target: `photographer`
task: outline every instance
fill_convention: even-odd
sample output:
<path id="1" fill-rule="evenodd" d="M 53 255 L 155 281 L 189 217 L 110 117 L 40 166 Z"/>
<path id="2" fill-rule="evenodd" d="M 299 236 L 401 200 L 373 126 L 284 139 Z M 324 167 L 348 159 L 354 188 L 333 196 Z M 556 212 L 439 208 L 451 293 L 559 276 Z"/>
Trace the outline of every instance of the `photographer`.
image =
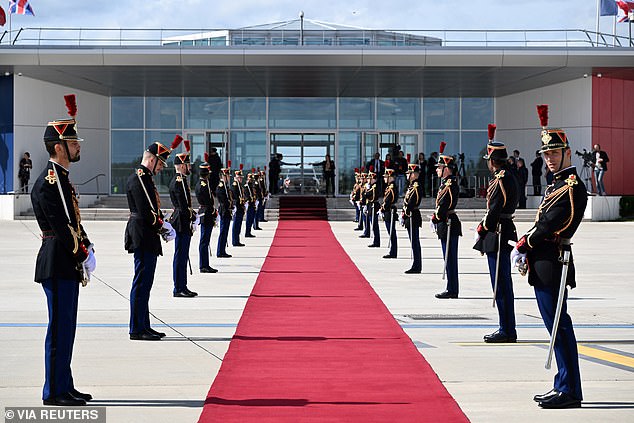
<path id="1" fill-rule="evenodd" d="M 605 189 L 603 178 L 606 171 L 607 173 L 607 163 L 609 162 L 609 158 L 606 152 L 601 150 L 600 145 L 596 144 L 593 148 L 593 154 L 592 160 L 594 164 L 594 169 L 596 180 L 596 186 L 598 195 L 607 195 Z"/>
<path id="2" fill-rule="evenodd" d="M 544 165 L 544 162 L 542 158 L 539 150 L 537 150 L 535 154 L 536 156 L 535 160 L 531 163 L 533 184 L 533 195 L 537 196 L 541 196 L 541 185 L 542 169 Z"/>

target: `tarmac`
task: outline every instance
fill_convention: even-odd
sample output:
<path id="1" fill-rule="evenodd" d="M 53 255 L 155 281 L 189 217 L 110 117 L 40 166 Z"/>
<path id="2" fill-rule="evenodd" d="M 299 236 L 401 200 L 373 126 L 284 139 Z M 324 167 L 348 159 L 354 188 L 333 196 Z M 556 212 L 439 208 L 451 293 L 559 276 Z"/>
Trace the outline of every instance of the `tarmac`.
<path id="1" fill-rule="evenodd" d="M 538 312 L 534 294 L 525 277 L 513 274 L 518 337 L 518 344 L 492 345 L 482 343 L 482 336 L 497 329 L 497 311 L 492 306 L 492 292 L 485 258 L 472 249 L 474 222 L 465 222 L 459 248 L 460 299 L 438 300 L 433 295 L 444 290 L 440 242 L 425 224 L 421 231 L 423 275 L 404 275 L 410 264 L 408 233 L 399 227 L 399 259 L 381 259 L 387 252 L 387 235 L 382 225 L 382 248 L 367 248 L 368 239 L 359 239 L 352 222 L 330 222 L 334 234 L 472 422 L 634 422 L 634 302 L 632 246 L 634 222 L 583 222 L 573 241 L 578 287 L 570 292 L 568 307 L 574 323 L 581 356 L 580 362 L 584 393 L 583 408 L 568 410 L 542 410 L 532 400 L 533 395 L 551 390 L 555 369 L 545 370 L 548 336 Z M 84 225 L 96 249 L 97 269 L 89 285 L 81 289 L 77 332 L 72 367 L 76 388 L 96 397 L 90 405 L 107 407 L 107 422 L 197 422 L 208 391 L 216 375 L 275 232 L 276 221 L 262 223 L 263 229 L 242 248 L 228 248 L 234 258 L 222 259 L 211 257 L 211 265 L 219 269 L 219 274 L 198 274 L 198 232 L 194 235 L 190 255 L 194 271 L 187 286 L 200 294 L 194 299 L 172 297 L 172 267 L 173 243 L 164 244 L 164 256 L 159 258 L 150 306 L 154 328 L 168 333 L 159 343 L 128 340 L 129 295 L 134 259 L 123 250 L 124 221 L 94 221 Z M 0 407 L 41 406 L 47 314 L 44 292 L 33 280 L 35 258 L 40 242 L 36 221 L 0 221 L 0 298 Z M 523 233 L 532 224 L 519 221 L 518 232 Z M 217 227 L 212 234 L 212 246 L 217 242 Z"/>

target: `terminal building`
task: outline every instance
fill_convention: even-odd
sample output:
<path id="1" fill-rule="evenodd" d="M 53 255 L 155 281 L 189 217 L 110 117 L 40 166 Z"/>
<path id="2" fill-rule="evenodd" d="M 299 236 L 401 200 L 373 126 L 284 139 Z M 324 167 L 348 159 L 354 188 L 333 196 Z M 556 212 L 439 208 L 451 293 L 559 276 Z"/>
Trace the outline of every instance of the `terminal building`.
<path id="1" fill-rule="evenodd" d="M 634 180 L 625 176 L 627 164 L 634 163 L 634 50 L 624 39 L 578 31 L 395 31 L 362 29 L 302 19 L 237 29 L 198 31 L 136 30 L 21 30 L 3 34 L 0 44 L 0 195 L 19 191 L 18 164 L 25 150 L 30 152 L 36 175 L 48 160 L 41 140 L 47 121 L 66 116 L 63 94 L 76 93 L 78 102 L 78 131 L 84 139 L 81 164 L 72 169 L 72 178 L 81 194 L 125 195 L 125 182 L 148 144 L 158 140 L 168 145 L 177 133 L 192 141 L 192 161 L 199 163 L 210 148 L 216 147 L 224 163 L 244 164 L 245 169 L 267 166 L 272 154 L 284 154 L 283 178 L 288 180 L 291 194 L 323 193 L 319 164 L 327 153 L 336 161 L 336 195 L 346 196 L 352 187 L 354 168 L 363 166 L 377 151 L 383 158 L 397 146 L 412 158 L 437 151 L 441 140 L 447 143 L 446 152 L 460 156 L 469 196 L 486 181 L 487 171 L 482 157 L 487 141 L 487 123 L 497 123 L 497 139 L 520 152 L 529 167 L 539 146 L 540 127 L 535 105 L 550 104 L 550 126 L 566 129 L 574 152 L 588 151 L 598 142 L 611 158 L 604 181 L 609 195 L 634 195 Z M 592 169 L 584 167 L 581 155 L 574 156 L 583 178 L 592 186 Z M 166 192 L 173 166 L 156 180 L 160 191 Z"/>

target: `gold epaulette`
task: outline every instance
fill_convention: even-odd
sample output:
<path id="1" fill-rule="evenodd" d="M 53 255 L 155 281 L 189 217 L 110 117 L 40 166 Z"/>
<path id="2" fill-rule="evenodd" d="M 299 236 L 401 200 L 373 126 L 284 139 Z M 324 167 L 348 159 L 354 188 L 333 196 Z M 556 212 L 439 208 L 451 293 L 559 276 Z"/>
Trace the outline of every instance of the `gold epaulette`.
<path id="1" fill-rule="evenodd" d="M 452 185 L 452 181 L 451 179 L 447 179 L 445 183 L 446 188 L 447 187 L 450 187 Z"/>
<path id="2" fill-rule="evenodd" d="M 219 182 L 218 187 L 224 187 L 224 183 L 223 182 Z"/>
<path id="3" fill-rule="evenodd" d="M 145 174 L 144 170 L 142 168 L 138 168 L 137 171 L 136 170 L 138 176 L 144 176 Z"/>
<path id="4" fill-rule="evenodd" d="M 205 187 L 206 186 L 207 186 L 206 182 L 202 181 L 201 182 L 201 186 Z"/>
<path id="5" fill-rule="evenodd" d="M 500 179 L 504 177 L 505 175 L 505 170 L 503 170 L 505 169 L 501 170 L 497 173 L 495 174 L 495 178 Z"/>
<path id="6" fill-rule="evenodd" d="M 419 186 L 417 181 L 415 181 L 412 186 L 415 188 L 417 188 Z"/>
<path id="7" fill-rule="evenodd" d="M 181 176 L 177 176 L 176 178 L 176 182 L 182 182 L 182 178 Z"/>

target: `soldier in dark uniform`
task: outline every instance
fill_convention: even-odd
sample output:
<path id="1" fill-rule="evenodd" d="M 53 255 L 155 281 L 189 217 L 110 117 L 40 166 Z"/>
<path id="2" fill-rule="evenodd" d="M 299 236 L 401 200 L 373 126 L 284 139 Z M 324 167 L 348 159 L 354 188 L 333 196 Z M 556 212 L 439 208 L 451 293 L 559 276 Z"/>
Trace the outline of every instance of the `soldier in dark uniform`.
<path id="1" fill-rule="evenodd" d="M 443 154 L 446 143 L 442 142 L 440 146 L 440 155 L 436 167 L 436 172 L 440 182 L 436 199 L 436 208 L 431 217 L 431 222 L 441 243 L 443 254 L 445 261 L 447 282 L 445 291 L 434 296 L 439 299 L 458 298 L 459 292 L 458 265 L 458 249 L 459 237 L 462 236 L 461 223 L 455 211 L 459 196 L 459 187 L 455 173 L 457 169 L 454 158 Z"/>
<path id="2" fill-rule="evenodd" d="M 371 218 L 371 205 L 368 204 L 366 196 L 367 192 L 371 187 L 370 170 L 366 173 L 362 175 L 365 175 L 362 181 L 361 196 L 360 205 L 362 209 L 363 229 L 363 233 L 359 238 L 370 238 Z"/>
<path id="3" fill-rule="evenodd" d="M 269 190 L 266 184 L 266 166 L 264 166 L 264 170 L 259 170 L 259 184 L 261 188 L 262 194 L 262 200 L 258 207 L 258 211 L 257 215 L 258 217 L 256 230 L 262 230 L 259 226 L 259 222 L 268 222 L 265 218 L 265 208 L 268 201 L 269 194 Z"/>
<path id="4" fill-rule="evenodd" d="M 174 160 L 176 171 L 175 175 L 170 184 L 169 188 L 170 198 L 174 208 L 173 213 L 170 218 L 170 222 L 176 231 L 175 248 L 173 263 L 173 279 L 174 283 L 173 296 L 178 297 L 189 298 L 197 296 L 197 293 L 189 290 L 187 286 L 187 268 L 189 260 L 189 250 L 197 216 L 192 207 L 192 203 L 191 192 L 188 181 L 188 177 L 191 173 L 190 166 L 189 140 L 184 140 L 186 152 L 177 154 Z M 177 148 L 173 144 L 172 149 Z"/>
<path id="5" fill-rule="evenodd" d="M 240 234 L 245 212 L 245 208 L 246 200 L 243 183 L 243 165 L 240 163 L 240 169 L 234 172 L 234 180 L 231 186 L 231 190 L 235 201 L 235 212 L 233 216 L 232 237 L 232 245 L 235 247 L 241 247 L 246 245 L 240 242 Z"/>
<path id="6" fill-rule="evenodd" d="M 257 197 L 256 193 L 254 177 L 255 169 L 252 169 L 252 172 L 247 174 L 247 181 L 243 187 L 243 191 L 245 195 L 246 207 L 247 207 L 246 214 L 246 220 L 245 224 L 246 228 L 245 233 L 245 238 L 256 237 L 251 232 L 255 220 L 256 210 L 256 205 Z"/>
<path id="7" fill-rule="evenodd" d="M 210 154 L 208 158 L 207 162 L 209 166 L 209 180 L 211 187 L 212 192 L 216 192 L 215 191 L 220 181 L 220 176 L 222 165 L 222 161 L 220 157 L 217 153 L 217 149 L 213 146 L 210 150 Z"/>
<path id="8" fill-rule="evenodd" d="M 517 337 L 514 307 L 514 296 L 511 272 L 510 254 L 512 249 L 508 241 L 517 241 L 516 229 L 512 219 L 518 202 L 518 184 L 514 173 L 509 171 L 507 160 L 508 154 L 505 146 L 502 142 L 493 141 L 495 133 L 495 125 L 490 124 L 489 129 L 489 141 L 484 159 L 488 161 L 488 167 L 492 175 L 487 190 L 487 211 L 484 217 L 477 227 L 477 239 L 473 248 L 487 255 L 489 271 L 492 286 L 495 291 L 495 302 L 497 306 L 499 317 L 499 329 L 493 333 L 484 336 L 484 341 L 488 343 L 497 343 L 516 342 Z"/>
<path id="9" fill-rule="evenodd" d="M 365 188 L 366 182 L 366 175 L 363 167 L 359 174 L 358 183 L 358 187 L 356 193 L 354 193 L 354 199 L 356 206 L 359 210 L 359 216 L 357 228 L 355 228 L 355 231 L 365 231 L 364 197 L 363 194 Z"/>
<path id="10" fill-rule="evenodd" d="M 50 157 L 46 167 L 35 182 L 31 194 L 31 199 L 35 216 L 42 233 L 42 241 L 36 261 L 35 281 L 41 284 L 47 299 L 48 315 L 49 319 L 45 343 L 45 381 L 42 397 L 44 405 L 69 406 L 81 406 L 93 398 L 90 394 L 82 393 L 75 389 L 71 369 L 71 362 L 77 322 L 79 283 L 85 284 L 97 265 L 91 244 L 82 225 L 76 193 L 69 179 L 70 164 L 80 160 L 80 139 L 76 133 L 75 108 L 74 95 L 67 98 L 67 105 L 72 119 L 62 119 L 48 123 L 44 133 L 44 142 Z"/>
<path id="11" fill-rule="evenodd" d="M 265 188 L 263 185 L 263 179 L 261 178 L 261 174 L 258 167 L 258 170 L 254 172 L 253 178 L 254 180 L 253 184 L 253 188 L 255 192 L 256 201 L 255 208 L 255 215 L 253 221 L 252 230 L 262 230 L 259 226 L 260 216 L 263 209 L 264 203 L 264 192 Z"/>
<path id="12" fill-rule="evenodd" d="M 571 239 L 582 220 L 587 203 L 587 189 L 571 163 L 571 152 L 568 138 L 562 129 L 547 129 L 547 105 L 537 106 L 543 130 L 541 137 L 541 148 L 547 167 L 554 175 L 553 184 L 547 187 L 544 198 L 538 210 L 535 224 L 518 242 L 511 256 L 513 264 L 519 264 L 527 260 L 528 268 L 528 283 L 534 287 L 537 303 L 545 325 L 548 331 L 552 333 L 559 294 L 559 288 L 562 275 L 564 252 L 571 250 Z M 582 392 L 577 345 L 571 318 L 567 312 L 567 290 L 564 290 L 561 313 L 555 339 L 554 350 L 558 371 L 554 379 L 554 387 L 550 392 L 533 397 L 542 408 L 575 408 L 581 406 Z M 570 255 L 565 283 L 572 288 L 576 287 L 574 260 Z"/>
<path id="13" fill-rule="evenodd" d="M 349 198 L 351 203 L 355 208 L 355 215 L 354 222 L 357 223 L 359 222 L 360 213 L 360 209 L 358 203 L 359 179 L 359 168 L 355 168 L 354 171 L 355 182 L 352 188 Z"/>
<path id="14" fill-rule="evenodd" d="M 368 227 L 371 223 L 373 236 L 373 242 L 367 246 L 371 248 L 380 247 L 380 232 L 378 218 L 378 212 L 380 211 L 378 186 L 377 181 L 377 176 L 372 167 L 368 173 L 369 185 L 364 194 L 369 218 Z"/>
<path id="15" fill-rule="evenodd" d="M 218 213 L 214 207 L 214 198 L 209 177 L 209 166 L 207 153 L 205 153 L 205 161 L 199 166 L 200 172 L 200 177 L 195 187 L 195 192 L 199 207 L 198 215 L 199 217 L 200 231 L 199 254 L 199 269 L 201 273 L 216 273 L 217 269 L 210 267 L 209 262 L 209 258 L 211 254 L 210 245 L 210 241 L 212 230 L 215 225 Z"/>
<path id="16" fill-rule="evenodd" d="M 149 146 L 143 155 L 142 161 L 133 174 L 127 179 L 127 199 L 130 213 L 125 232 L 125 250 L 134 254 L 134 276 L 130 296 L 130 327 L 129 334 L 131 340 L 160 340 L 166 334 L 153 330 L 150 326 L 149 311 L 149 300 L 158 256 L 162 255 L 161 234 L 167 242 L 175 238 L 175 232 L 170 223 L 165 221 L 160 206 L 160 198 L 152 178 L 164 168 L 171 150 L 159 142 L 155 142 Z"/>
<path id="17" fill-rule="evenodd" d="M 383 258 L 397 258 L 397 247 L 396 220 L 398 219 L 396 209 L 396 203 L 398 199 L 398 194 L 395 182 L 394 170 L 388 167 L 389 165 L 389 160 L 385 162 L 384 180 L 386 188 L 383 197 L 383 203 L 381 206 L 381 213 L 383 214 L 385 223 L 388 233 L 390 248 L 388 254 L 384 255 Z"/>
<path id="18" fill-rule="evenodd" d="M 217 258 L 230 258 L 232 256 L 226 252 L 227 241 L 234 203 L 233 193 L 229 186 L 230 180 L 230 169 L 231 163 L 229 160 L 227 168 L 221 168 L 221 179 L 216 190 L 216 197 L 218 201 L 218 211 L 220 219 L 220 224 L 217 248 Z"/>
<path id="19" fill-rule="evenodd" d="M 411 244 L 413 255 L 413 262 L 411 268 L 404 272 L 407 274 L 418 274 L 422 272 L 422 262 L 421 249 L 419 235 L 419 229 L 422 225 L 422 218 L 419 209 L 420 202 L 423 195 L 421 186 L 417 183 L 420 173 L 420 169 L 418 165 L 414 163 L 408 165 L 407 175 L 409 181 L 409 185 L 404 197 L 402 216 L 402 223 L 407 229 Z"/>

